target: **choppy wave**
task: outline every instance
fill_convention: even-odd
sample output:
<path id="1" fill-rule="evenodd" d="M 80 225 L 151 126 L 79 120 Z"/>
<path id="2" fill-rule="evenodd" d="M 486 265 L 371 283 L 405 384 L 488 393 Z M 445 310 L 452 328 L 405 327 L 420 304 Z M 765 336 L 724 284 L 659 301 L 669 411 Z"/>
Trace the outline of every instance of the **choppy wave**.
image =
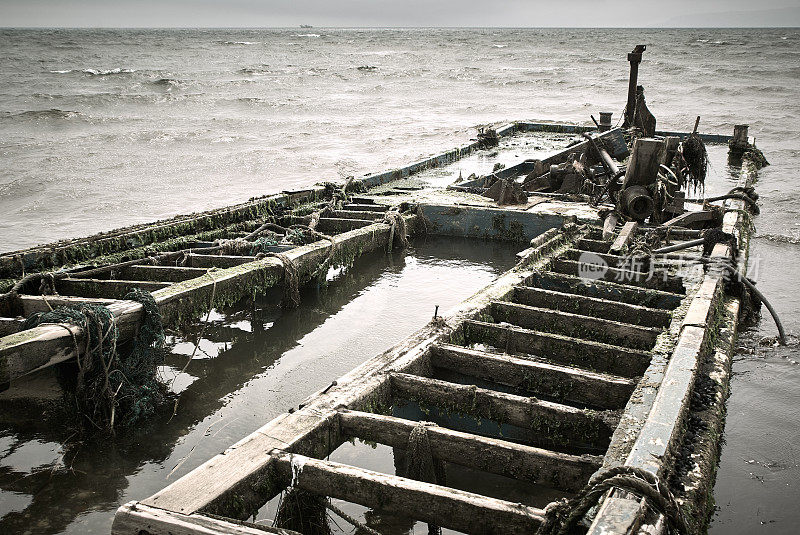
<path id="1" fill-rule="evenodd" d="M 262 66 L 254 67 L 247 67 L 241 68 L 238 72 L 242 74 L 255 75 L 263 75 L 268 74 L 271 72 L 267 65 Z"/>
<path id="2" fill-rule="evenodd" d="M 185 82 L 176 79 L 168 78 L 161 78 L 152 82 L 153 85 L 158 87 L 165 88 L 168 90 L 175 88 L 179 88 L 186 84 Z"/>
<path id="3" fill-rule="evenodd" d="M 757 239 L 762 239 L 778 243 L 793 244 L 800 244 L 800 235 L 790 236 L 778 234 L 759 234 L 754 237 Z"/>
<path id="4" fill-rule="evenodd" d="M 244 41 L 218 41 L 219 44 L 227 45 L 232 46 L 246 46 L 260 44 L 260 42 Z"/>
<path id="5" fill-rule="evenodd" d="M 136 72 L 134 69 L 116 68 L 103 70 L 97 69 L 88 68 L 84 69 L 77 69 L 55 70 L 48 71 L 53 74 L 61 74 L 80 73 L 95 76 L 104 76 L 122 74 L 128 74 Z"/>
<path id="6" fill-rule="evenodd" d="M 305 37 L 316 38 L 321 37 L 321 34 L 311 33 L 308 33 L 304 34 L 293 34 L 293 37 Z"/>
<path id="7" fill-rule="evenodd" d="M 55 108 L 43 110 L 28 110 L 17 113 L 10 113 L 6 115 L 6 117 L 24 119 L 69 119 L 81 116 L 81 115 L 78 111 L 63 110 Z"/>

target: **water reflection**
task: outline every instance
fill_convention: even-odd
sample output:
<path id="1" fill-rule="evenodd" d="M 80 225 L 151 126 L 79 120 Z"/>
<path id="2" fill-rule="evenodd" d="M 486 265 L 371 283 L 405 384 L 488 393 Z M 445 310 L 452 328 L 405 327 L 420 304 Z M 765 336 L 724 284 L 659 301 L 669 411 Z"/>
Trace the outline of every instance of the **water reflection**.
<path id="1" fill-rule="evenodd" d="M 429 321 L 436 304 L 444 310 L 460 302 L 514 264 L 516 250 L 502 244 L 477 241 L 433 238 L 416 241 L 409 253 L 376 253 L 360 258 L 353 267 L 336 274 L 326 287 L 305 287 L 300 308 L 286 312 L 274 304 L 280 294 L 214 312 L 205 326 L 172 338 L 172 350 L 162 371 L 180 397 L 177 410 L 166 406 L 164 413 L 111 439 L 76 442 L 70 431 L 53 370 L 33 376 L 0 395 L 0 533 L 108 533 L 115 508 L 125 501 L 144 498 L 165 486 L 365 360 L 385 350 Z M 200 349 L 186 366 L 201 328 Z"/>

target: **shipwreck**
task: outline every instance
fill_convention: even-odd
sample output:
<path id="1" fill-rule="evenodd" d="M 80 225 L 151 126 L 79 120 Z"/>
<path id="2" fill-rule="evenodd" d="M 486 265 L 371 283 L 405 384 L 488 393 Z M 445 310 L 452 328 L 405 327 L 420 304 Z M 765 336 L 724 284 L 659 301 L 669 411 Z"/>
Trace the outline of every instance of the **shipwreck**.
<path id="1" fill-rule="evenodd" d="M 704 531 L 713 507 L 713 490 L 738 325 L 764 299 L 746 278 L 749 241 L 758 207 L 754 186 L 764 159 L 743 125 L 733 125 L 733 135 L 704 134 L 697 123 L 685 132 L 659 131 L 636 78 L 644 45 L 630 53 L 630 84 L 621 126 L 612 126 L 612 113 L 601 113 L 593 126 L 525 122 L 482 128 L 473 142 L 394 170 L 254 199 L 238 205 L 0 255 L 0 381 L 5 387 L 30 373 L 65 362 L 77 362 L 84 396 L 81 406 L 95 427 L 109 429 L 146 417 L 161 400 L 150 360 L 165 327 L 199 321 L 209 310 L 281 287 L 284 306 L 298 302 L 298 288 L 367 252 L 405 247 L 415 236 L 432 235 L 500 240 L 517 249 L 519 263 L 451 311 L 433 311 L 431 322 L 403 342 L 372 358 L 154 495 L 119 507 L 112 526 L 114 535 L 319 533 L 284 510 L 273 525 L 247 521 L 281 492 L 342 517 L 363 533 L 381 533 L 337 508 L 331 498 L 427 524 L 431 533 L 443 529 L 466 533 L 694 533 Z M 441 469 L 449 463 L 549 488 L 558 498 L 542 508 L 448 486 Z M 387 474 L 326 460 L 344 442 L 354 440 L 383 444 L 396 451 L 397 473 Z M 739 181 L 728 193 L 714 197 L 702 196 L 708 158 L 706 146 L 723 147 Z M 465 177 L 455 171 L 460 160 L 478 154 L 491 167 Z M 547 155 L 527 148 L 558 135 Z M 510 151 L 521 154 L 516 164 L 504 165 L 497 158 Z M 431 169 L 444 170 L 435 186 L 424 178 Z"/>

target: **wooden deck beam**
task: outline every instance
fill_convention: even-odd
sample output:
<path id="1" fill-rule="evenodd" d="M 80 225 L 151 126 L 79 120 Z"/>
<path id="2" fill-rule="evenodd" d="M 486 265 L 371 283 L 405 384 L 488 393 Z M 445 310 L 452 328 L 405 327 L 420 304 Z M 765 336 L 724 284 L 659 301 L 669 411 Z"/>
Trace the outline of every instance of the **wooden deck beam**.
<path id="1" fill-rule="evenodd" d="M 559 363 L 586 368 L 603 373 L 608 373 L 625 377 L 636 377 L 641 375 L 649 364 L 651 357 L 650 352 L 586 340 L 581 340 L 552 333 L 547 333 L 511 326 L 502 326 L 497 324 L 471 320 L 466 320 L 464 326 L 466 343 L 485 343 L 511 353 L 530 354 Z"/>
<path id="2" fill-rule="evenodd" d="M 156 281 L 167 282 L 180 282 L 201 276 L 208 270 L 200 267 L 165 266 L 147 265 L 133 265 L 123 268 L 120 272 L 120 277 L 130 280 Z"/>
<path id="3" fill-rule="evenodd" d="M 585 279 L 572 274 L 567 274 L 548 272 L 541 272 L 532 274 L 526 281 L 527 285 L 545 289 L 580 295 L 605 299 L 638 305 L 671 310 L 680 305 L 684 295 L 639 287 L 607 281 Z"/>
<path id="4" fill-rule="evenodd" d="M 215 268 L 224 269 L 237 266 L 256 261 L 256 256 L 223 255 L 201 254 L 191 253 L 186 255 L 186 263 L 193 268 Z"/>
<path id="5" fill-rule="evenodd" d="M 118 508 L 111 530 L 112 535 L 263 535 L 267 533 L 282 535 L 302 535 L 297 532 L 273 527 L 266 525 L 253 526 L 244 524 L 233 519 L 224 520 L 200 514 L 185 514 L 168 511 L 134 502 L 130 502 Z"/>
<path id="6" fill-rule="evenodd" d="M 147 281 L 106 279 L 87 279 L 65 278 L 63 279 L 57 279 L 55 283 L 57 291 L 61 294 L 71 296 L 93 298 L 122 299 L 131 289 L 137 288 L 151 292 L 161 289 L 169 287 L 172 283 Z"/>
<path id="7" fill-rule="evenodd" d="M 607 445 L 618 419 L 606 414 L 595 411 L 588 411 L 567 405 L 480 388 L 473 385 L 460 384 L 401 373 L 392 373 L 391 378 L 392 393 L 394 397 L 436 406 L 452 411 L 510 424 L 531 431 L 531 437 L 548 439 L 560 444 L 587 444 L 602 449 Z"/>
<path id="8" fill-rule="evenodd" d="M 564 335 L 576 338 L 596 341 L 636 349 L 651 349 L 655 343 L 661 329 L 640 326 L 584 315 L 502 301 L 495 301 L 490 304 L 490 313 L 496 322 L 503 322 L 528 329 Z"/>
<path id="9" fill-rule="evenodd" d="M 490 353 L 448 344 L 441 344 L 432 347 L 430 353 L 431 365 L 435 368 L 442 368 L 547 397 L 556 400 L 608 409 L 623 409 L 635 387 L 635 381 L 628 378 L 604 374 L 517 357 L 511 355 Z"/>
<path id="10" fill-rule="evenodd" d="M 513 301 L 522 304 L 532 306 L 588 315 L 646 327 L 667 327 L 671 320 L 671 313 L 666 310 L 641 306 L 617 301 L 525 286 L 519 286 L 514 289 Z"/>
<path id="11" fill-rule="evenodd" d="M 577 456 L 453 430 L 437 426 L 428 426 L 427 433 L 433 457 L 448 462 L 512 478 L 525 480 L 573 493 L 583 487 L 590 477 L 602 464 L 600 457 L 591 455 Z M 407 449 L 410 434 L 419 422 L 388 416 L 358 411 L 340 410 L 339 422 L 342 435 L 380 443 L 394 448 Z"/>
<path id="12" fill-rule="evenodd" d="M 295 486 L 322 495 L 405 516 L 458 531 L 470 533 L 501 533 L 527 535 L 534 532 L 543 520 L 543 511 L 537 508 L 484 496 L 451 488 L 380 473 L 342 464 L 281 452 L 273 452 L 279 474 L 288 482 L 293 481 Z"/>
<path id="13" fill-rule="evenodd" d="M 83 304 L 96 304 L 106 306 L 117 304 L 123 301 L 119 299 L 85 297 L 63 296 L 58 295 L 48 296 L 19 295 L 18 299 L 22 308 L 21 315 L 25 317 L 38 312 L 47 312 L 59 306 L 77 306 Z"/>
<path id="14" fill-rule="evenodd" d="M 682 294 L 685 290 L 681 279 L 670 275 L 665 270 L 642 271 L 627 269 L 621 269 L 608 266 L 600 276 L 598 280 L 616 282 L 639 287 Z M 576 276 L 580 273 L 580 263 L 576 261 L 563 259 L 555 259 L 552 264 L 551 269 L 558 273 Z"/>

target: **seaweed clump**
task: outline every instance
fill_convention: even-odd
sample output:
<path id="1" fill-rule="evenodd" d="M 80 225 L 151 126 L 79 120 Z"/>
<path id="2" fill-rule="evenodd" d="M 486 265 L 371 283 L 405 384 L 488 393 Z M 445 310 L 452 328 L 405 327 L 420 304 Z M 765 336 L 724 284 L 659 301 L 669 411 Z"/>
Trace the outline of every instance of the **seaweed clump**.
<path id="1" fill-rule="evenodd" d="M 80 347 L 75 340 L 77 375 L 74 387 L 67 395 L 73 398 L 82 423 L 88 423 L 98 430 L 112 432 L 119 427 L 125 427 L 153 414 L 165 398 L 165 388 L 157 379 L 157 367 L 163 362 L 165 337 L 160 314 L 157 304 L 149 293 L 140 289 L 134 289 L 123 298 L 140 302 L 143 306 L 143 319 L 132 342 L 123 348 L 118 347 L 118 329 L 111 311 L 102 305 L 84 304 L 74 307 L 59 307 L 49 312 L 33 314 L 25 321 L 24 329 L 32 328 L 44 323 L 76 325 L 84 332 L 85 350 L 80 352 Z"/>

